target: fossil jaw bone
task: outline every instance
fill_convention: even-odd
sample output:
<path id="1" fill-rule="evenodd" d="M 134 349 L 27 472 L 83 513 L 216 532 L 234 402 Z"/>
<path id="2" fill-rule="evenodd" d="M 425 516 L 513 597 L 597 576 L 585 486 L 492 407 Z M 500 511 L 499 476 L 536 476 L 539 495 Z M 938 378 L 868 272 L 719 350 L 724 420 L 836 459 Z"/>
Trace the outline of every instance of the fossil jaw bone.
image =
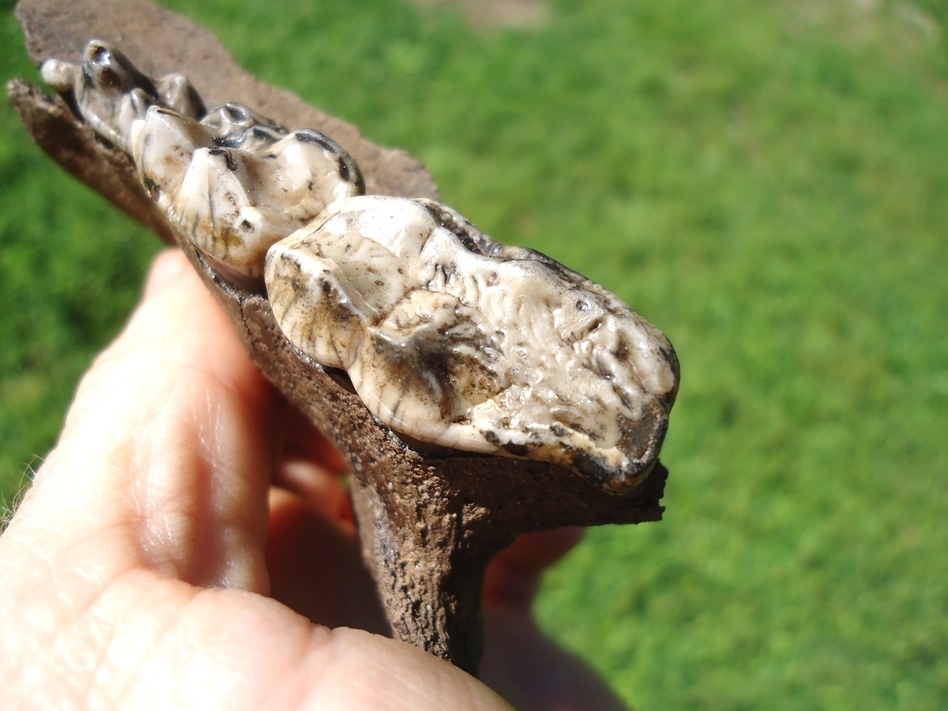
<path id="1" fill-rule="evenodd" d="M 366 195 L 359 169 L 340 145 L 309 128 L 290 133 L 243 106 L 230 103 L 205 115 L 200 99 L 181 74 L 153 81 L 136 70 L 123 55 L 95 40 L 88 45 L 81 68 L 54 59 L 42 66 L 45 79 L 61 90 L 73 89 L 81 116 L 102 136 L 130 154 L 147 189 L 179 233 L 235 278 L 258 280 L 266 269 L 266 289 L 276 318 L 288 339 L 322 366 L 345 368 L 368 409 L 390 428 L 421 441 L 469 451 L 527 457 L 564 465 L 617 494 L 636 486 L 656 462 L 678 386 L 678 362 L 671 345 L 661 333 L 606 290 L 538 252 L 496 243 L 451 209 L 432 202 Z"/>

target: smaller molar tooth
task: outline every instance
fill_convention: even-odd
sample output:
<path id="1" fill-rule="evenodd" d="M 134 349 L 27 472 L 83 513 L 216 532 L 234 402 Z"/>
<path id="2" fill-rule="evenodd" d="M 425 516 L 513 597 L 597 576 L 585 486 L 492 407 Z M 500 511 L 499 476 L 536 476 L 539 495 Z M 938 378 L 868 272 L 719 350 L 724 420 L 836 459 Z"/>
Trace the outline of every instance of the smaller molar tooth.
<path id="1" fill-rule="evenodd" d="M 201 123 L 165 108 L 151 108 L 142 126 L 134 128 L 136 139 L 131 152 L 145 183 L 160 196 L 159 205 L 165 209 L 174 226 L 199 249 L 243 275 L 255 279 L 262 277 L 266 251 L 274 244 L 317 217 L 332 202 L 358 194 L 362 187 L 340 177 L 341 158 L 352 161 L 335 142 L 302 139 L 296 134 L 279 134 L 277 128 L 267 125 L 257 134 L 256 115 L 248 110 L 235 114 L 233 106 L 213 112 Z M 237 136 L 251 136 L 246 140 L 237 140 Z"/>

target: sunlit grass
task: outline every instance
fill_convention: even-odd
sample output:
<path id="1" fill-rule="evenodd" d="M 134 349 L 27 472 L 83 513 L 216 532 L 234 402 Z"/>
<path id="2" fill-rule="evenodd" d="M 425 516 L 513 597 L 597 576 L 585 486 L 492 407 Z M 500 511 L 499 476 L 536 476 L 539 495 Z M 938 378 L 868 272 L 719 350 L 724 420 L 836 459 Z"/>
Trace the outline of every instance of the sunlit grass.
<path id="1" fill-rule="evenodd" d="M 429 164 L 447 201 L 499 239 L 539 248 L 611 288 L 667 332 L 679 350 L 684 380 L 663 459 L 671 470 L 664 523 L 598 530 L 549 577 L 538 610 L 549 632 L 592 660 L 633 704 L 658 709 L 939 709 L 948 706 L 948 495 L 943 480 L 948 471 L 948 339 L 945 328 L 948 204 L 948 15 L 938 2 L 691 3 L 684 0 L 557 2 L 540 30 L 471 31 L 449 10 L 422 12 L 392 0 L 351 3 L 232 3 L 192 5 L 174 2 L 214 30 L 244 66 L 351 121 L 376 142 L 404 147 Z M 119 329 L 157 242 L 68 180 L 28 144 L 8 109 L 2 109 L 0 310 L 0 468 L 7 493 L 51 446 L 74 383 L 91 357 Z M 9 75 L 26 72 L 10 17 L 4 17 L 1 55 Z"/>

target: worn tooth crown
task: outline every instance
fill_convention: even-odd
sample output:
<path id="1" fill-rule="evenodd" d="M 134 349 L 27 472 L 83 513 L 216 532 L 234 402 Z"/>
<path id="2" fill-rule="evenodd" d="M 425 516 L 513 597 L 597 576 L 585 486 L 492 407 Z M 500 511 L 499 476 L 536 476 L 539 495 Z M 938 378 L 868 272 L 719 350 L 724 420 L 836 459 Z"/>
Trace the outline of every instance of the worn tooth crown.
<path id="1" fill-rule="evenodd" d="M 660 333 L 606 290 L 537 252 L 517 248 L 507 249 L 469 227 L 456 213 L 443 225 L 444 207 L 392 197 L 362 196 L 334 203 L 317 221 L 274 245 L 267 257 L 266 281 L 273 312 L 288 338 L 317 362 L 347 370 L 358 393 L 376 416 L 394 429 L 431 443 L 467 450 L 532 457 L 569 466 L 597 479 L 607 488 L 621 490 L 634 485 L 653 465 L 666 430 L 668 405 L 677 385 L 677 367 L 670 344 Z"/>
<path id="2" fill-rule="evenodd" d="M 301 138 L 299 132 L 284 134 L 271 128 L 254 133 L 252 126 L 240 141 L 234 124 L 221 122 L 210 126 L 159 107 L 152 107 L 136 130 L 137 138 L 131 152 L 143 182 L 179 232 L 199 249 L 249 277 L 261 279 L 265 254 L 271 245 L 306 224 L 337 200 L 357 194 L 362 190 L 361 178 L 348 165 L 351 161 L 333 141 L 314 142 L 308 134 Z"/>
<path id="3" fill-rule="evenodd" d="M 206 113 L 201 99 L 180 73 L 152 81 L 105 43 L 94 41 L 88 45 L 81 68 L 53 59 L 43 65 L 43 78 L 61 90 L 73 90 L 83 118 L 104 137 L 130 154 L 146 188 L 181 236 L 230 273 L 253 281 L 263 278 L 276 320 L 290 342 L 323 366 L 345 369 L 368 409 L 386 425 L 417 440 L 463 450 L 533 458 L 566 466 L 618 494 L 635 486 L 656 463 L 678 386 L 678 362 L 669 340 L 613 294 L 541 253 L 496 242 L 454 211 L 433 201 L 364 195 L 364 182 L 356 163 L 336 142 L 311 128 L 291 132 L 240 104 L 230 103 Z"/>

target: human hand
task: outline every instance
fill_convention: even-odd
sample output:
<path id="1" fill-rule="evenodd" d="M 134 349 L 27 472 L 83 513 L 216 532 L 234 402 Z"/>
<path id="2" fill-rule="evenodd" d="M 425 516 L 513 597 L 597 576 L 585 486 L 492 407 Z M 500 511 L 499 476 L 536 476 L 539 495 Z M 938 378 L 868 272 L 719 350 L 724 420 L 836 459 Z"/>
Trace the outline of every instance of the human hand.
<path id="1" fill-rule="evenodd" d="M 272 389 L 250 361 L 228 320 L 179 251 L 162 254 L 153 268 L 141 303 L 121 335 L 97 360 L 81 382 L 60 439 L 0 541 L 0 688 L 3 708 L 258 709 L 496 709 L 509 707 L 488 685 L 522 709 L 617 709 L 623 706 L 594 674 L 542 636 L 528 612 L 541 572 L 578 540 L 575 530 L 526 535 L 491 563 L 485 588 L 485 654 L 481 681 L 411 646 L 385 637 L 385 623 L 370 579 L 359 561 L 359 545 L 340 478 L 344 465 L 328 444 Z"/>

